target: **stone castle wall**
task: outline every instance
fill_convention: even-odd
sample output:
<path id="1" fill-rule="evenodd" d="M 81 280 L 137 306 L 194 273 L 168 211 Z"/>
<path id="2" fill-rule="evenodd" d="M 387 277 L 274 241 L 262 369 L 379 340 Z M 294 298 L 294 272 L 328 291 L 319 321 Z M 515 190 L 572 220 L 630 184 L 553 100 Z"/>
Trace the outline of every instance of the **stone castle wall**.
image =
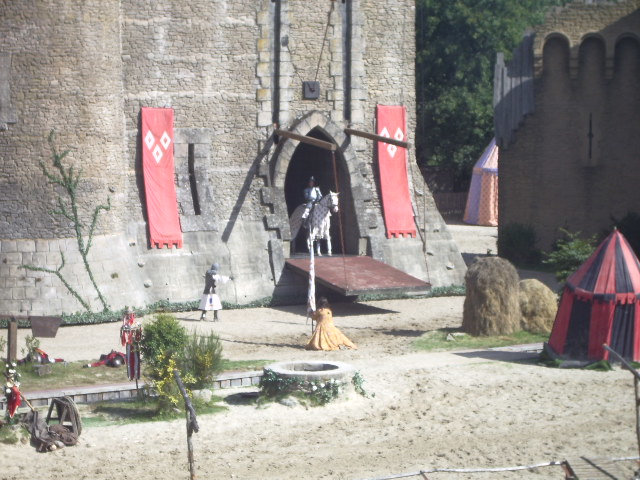
<path id="1" fill-rule="evenodd" d="M 353 229 L 360 253 L 367 253 L 437 285 L 462 284 L 464 264 L 427 191 L 419 184 L 416 189 L 427 198 L 427 267 L 421 239 L 386 239 L 376 178 L 377 170 L 372 142 L 356 137 L 347 139 L 342 129 L 347 126 L 367 131 L 375 131 L 375 104 L 406 104 L 410 139 L 415 128 L 413 0 L 388 0 L 383 7 L 359 0 L 351 0 L 352 30 L 350 77 L 346 77 L 345 39 L 347 4 L 328 1 L 236 0 L 232 2 L 124 0 L 117 2 L 90 2 L 62 7 L 52 1 L 5 3 L 0 7 L 0 54 L 11 54 L 10 91 L 18 121 L 0 133 L 0 262 L 0 313 L 47 313 L 82 310 L 54 275 L 18 268 L 25 263 L 56 269 L 65 253 L 64 277 L 97 309 L 100 305 L 82 264 L 69 224 L 50 213 L 56 198 L 53 187 L 44 181 L 37 162 L 49 162 L 46 135 L 55 127 L 59 145 L 74 147 L 67 160 L 83 168 L 83 184 L 78 197 L 84 219 L 110 195 L 112 210 L 102 215 L 89 258 L 97 281 L 112 307 L 144 304 L 163 299 L 178 301 L 197 299 L 201 291 L 203 273 L 214 260 L 235 280 L 221 287 L 222 298 L 238 304 L 273 295 L 293 296 L 302 294 L 301 282 L 283 269 L 290 242 L 283 189 L 287 163 L 295 152 L 296 142 L 281 139 L 277 145 L 272 143 L 273 121 L 277 116 L 280 128 L 306 134 L 316 126 L 345 147 L 339 166 L 349 177 L 349 195 L 358 211 Z M 141 165 L 139 114 L 141 106 L 174 108 L 174 150 L 178 201 L 184 240 L 183 249 L 149 249 Z M 318 100 L 302 100 L 302 80 L 314 80 L 321 49 L 322 55 L 317 76 L 322 91 Z M 195 211 L 188 170 L 189 151 L 192 155 L 201 210 Z M 276 42 L 274 36 L 277 13 L 280 17 L 280 73 L 275 75 Z M 425 224 L 421 209 L 417 209 L 419 227 Z M 414 151 L 409 149 L 409 165 L 415 164 Z"/>
<path id="2" fill-rule="evenodd" d="M 512 223 L 530 224 L 537 233 L 540 248 L 547 251 L 561 234 L 559 228 L 581 232 L 586 235 L 599 234 L 612 224 L 612 217 L 621 218 L 629 211 L 638 211 L 640 194 L 636 186 L 640 180 L 638 169 L 640 144 L 640 2 L 635 0 L 619 2 L 575 2 L 552 12 L 537 30 L 534 43 L 534 66 L 535 112 L 527 117 L 515 134 L 515 141 L 500 151 L 500 229 Z"/>

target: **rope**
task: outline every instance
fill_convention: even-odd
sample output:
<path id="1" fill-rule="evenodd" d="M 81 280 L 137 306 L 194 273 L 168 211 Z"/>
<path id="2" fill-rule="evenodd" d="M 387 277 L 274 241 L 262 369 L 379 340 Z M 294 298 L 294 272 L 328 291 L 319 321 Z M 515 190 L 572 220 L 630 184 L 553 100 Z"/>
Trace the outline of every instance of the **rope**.
<path id="1" fill-rule="evenodd" d="M 340 236 L 342 256 L 343 271 L 345 284 L 345 287 L 348 287 L 348 281 L 346 273 L 346 263 L 345 256 L 346 254 L 344 242 L 344 238 L 342 224 L 342 210 L 339 206 L 338 211 L 338 215 L 339 219 L 338 223 Z M 335 151 L 332 151 L 332 164 L 333 168 L 334 178 L 336 193 L 340 193 L 339 189 L 339 185 L 336 161 Z"/>
<path id="2" fill-rule="evenodd" d="M 427 280 L 430 284 L 430 280 L 429 261 L 427 252 L 426 229 L 427 222 L 426 219 L 426 201 L 427 187 L 426 182 L 418 166 L 418 170 L 423 180 L 423 189 L 422 193 L 423 199 L 423 230 L 416 224 L 419 237 L 420 237 L 423 244 L 423 256 L 427 272 Z M 416 206 L 413 201 L 411 202 L 414 219 L 419 220 L 417 205 Z"/>
<path id="3" fill-rule="evenodd" d="M 427 477 L 424 476 L 429 473 L 479 473 L 496 472 L 519 471 L 554 466 L 562 466 L 566 461 L 551 461 L 532 465 L 507 467 L 487 468 L 436 468 L 407 473 L 390 475 L 390 476 L 379 477 L 363 479 L 361 480 L 389 480 L 401 478 L 405 478 L 419 476 Z M 612 462 L 627 461 L 636 460 L 640 460 L 640 457 L 623 457 L 619 458 L 614 458 L 604 459 Z"/>
<path id="4" fill-rule="evenodd" d="M 330 25 L 331 15 L 333 11 L 335 2 L 332 0 L 330 8 L 328 13 L 327 22 L 323 38 L 323 42 L 322 42 L 320 54 L 318 59 L 318 63 L 314 79 L 314 81 L 317 81 L 318 74 L 320 66 L 324 48 L 326 41 L 328 30 Z"/>

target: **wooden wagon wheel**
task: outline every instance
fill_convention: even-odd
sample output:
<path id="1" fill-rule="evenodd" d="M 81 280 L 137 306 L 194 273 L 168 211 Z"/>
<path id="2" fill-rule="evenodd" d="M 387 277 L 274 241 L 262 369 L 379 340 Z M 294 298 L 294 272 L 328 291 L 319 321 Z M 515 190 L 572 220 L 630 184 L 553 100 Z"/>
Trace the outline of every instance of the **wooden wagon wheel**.
<path id="1" fill-rule="evenodd" d="M 82 431 L 82 422 L 76 405 L 72 398 L 68 396 L 53 398 L 50 406 L 46 420 L 49 425 L 51 420 L 57 420 L 59 424 L 64 426 L 79 437 Z M 55 417 L 52 416 L 55 407 Z"/>

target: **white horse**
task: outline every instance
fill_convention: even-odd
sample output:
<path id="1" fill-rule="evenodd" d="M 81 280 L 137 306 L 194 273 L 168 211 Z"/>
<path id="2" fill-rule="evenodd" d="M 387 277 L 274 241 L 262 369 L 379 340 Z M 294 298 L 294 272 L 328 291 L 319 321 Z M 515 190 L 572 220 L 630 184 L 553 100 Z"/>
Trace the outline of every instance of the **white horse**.
<path id="1" fill-rule="evenodd" d="M 332 248 L 330 236 L 330 221 L 331 213 L 338 213 L 338 193 L 330 192 L 319 201 L 314 204 L 309 215 L 309 220 L 308 224 L 309 234 L 307 240 L 307 244 L 310 251 L 313 247 L 313 242 L 322 239 L 327 239 L 327 251 L 328 255 L 332 255 Z M 305 210 L 306 204 L 303 204 L 296 208 L 290 218 L 290 224 L 291 238 L 295 240 L 304 221 L 302 217 Z M 321 257 L 320 243 L 316 242 L 316 254 Z"/>

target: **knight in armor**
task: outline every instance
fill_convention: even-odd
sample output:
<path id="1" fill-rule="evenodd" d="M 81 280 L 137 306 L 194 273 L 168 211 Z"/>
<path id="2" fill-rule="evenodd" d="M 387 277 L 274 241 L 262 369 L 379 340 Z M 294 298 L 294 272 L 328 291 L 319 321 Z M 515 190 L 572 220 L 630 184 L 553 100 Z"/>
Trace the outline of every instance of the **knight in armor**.
<path id="1" fill-rule="evenodd" d="M 217 285 L 230 281 L 230 277 L 218 274 L 220 268 L 218 263 L 214 263 L 205 275 L 205 286 L 199 307 L 202 312 L 200 319 L 201 321 L 206 319 L 206 312 L 213 310 L 214 314 L 213 321 L 219 321 L 219 316 L 218 311 L 222 309 L 222 307 L 220 299 L 216 292 Z"/>
<path id="2" fill-rule="evenodd" d="M 308 182 L 308 187 L 304 189 L 304 199 L 306 203 L 305 211 L 302 216 L 303 219 L 307 219 L 314 204 L 318 202 L 322 199 L 322 194 L 318 186 L 316 186 L 316 182 L 315 177 L 311 176 Z"/>

